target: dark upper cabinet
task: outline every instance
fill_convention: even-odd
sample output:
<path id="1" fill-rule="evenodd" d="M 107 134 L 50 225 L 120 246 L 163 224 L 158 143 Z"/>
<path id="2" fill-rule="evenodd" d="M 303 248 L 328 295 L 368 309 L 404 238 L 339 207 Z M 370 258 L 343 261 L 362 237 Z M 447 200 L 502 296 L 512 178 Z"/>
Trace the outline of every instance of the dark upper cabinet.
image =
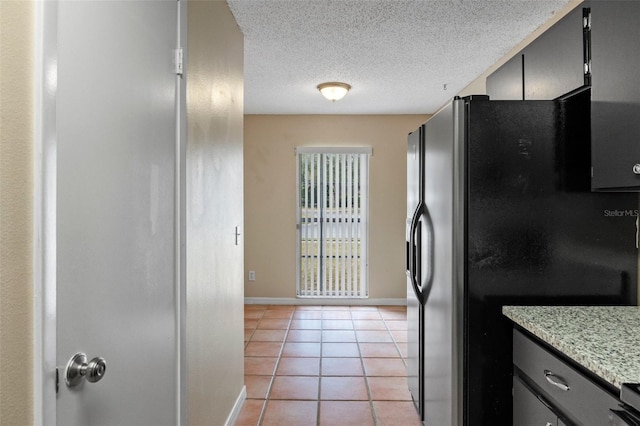
<path id="1" fill-rule="evenodd" d="M 487 77 L 486 84 L 487 94 L 494 100 L 523 100 L 523 57 L 521 53 L 512 58 Z"/>
<path id="2" fill-rule="evenodd" d="M 555 99 L 580 87 L 585 84 L 585 74 L 583 8 L 579 7 L 575 9 L 541 35 L 523 50 L 524 64 L 524 100 L 546 100 Z"/>
<path id="3" fill-rule="evenodd" d="M 522 100 L 557 99 L 585 86 L 591 88 L 591 112 L 583 118 L 591 133 L 591 190 L 596 191 L 640 191 L 640 50 L 637 46 L 640 35 L 640 1 L 611 1 L 585 1 L 487 78 L 487 93 L 491 99 Z"/>
<path id="4" fill-rule="evenodd" d="M 493 100 L 548 100 L 557 98 L 585 85 L 585 48 L 588 46 L 584 29 L 584 8 L 580 7 L 575 9 L 546 31 L 525 48 L 487 77 L 487 93 Z"/>
<path id="5" fill-rule="evenodd" d="M 591 2 L 592 19 L 591 38 L 592 64 L 592 103 L 591 108 L 592 158 L 592 189 L 598 191 L 640 191 L 640 49 L 637 44 L 640 39 L 640 1 Z"/>

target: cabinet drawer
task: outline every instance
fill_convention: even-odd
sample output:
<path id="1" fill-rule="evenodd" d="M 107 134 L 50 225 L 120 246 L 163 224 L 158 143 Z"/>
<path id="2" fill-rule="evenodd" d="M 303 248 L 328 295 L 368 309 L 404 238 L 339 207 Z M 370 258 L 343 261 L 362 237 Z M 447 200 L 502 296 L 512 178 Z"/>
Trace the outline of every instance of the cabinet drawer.
<path id="1" fill-rule="evenodd" d="M 558 421 L 556 414 L 542 402 L 525 386 L 519 377 L 513 377 L 513 425 L 522 426 L 556 426 Z"/>
<path id="2" fill-rule="evenodd" d="M 618 407 L 618 401 L 605 390 L 587 378 L 581 373 L 517 330 L 514 330 L 513 341 L 513 362 L 529 379 L 542 389 L 546 396 L 567 414 L 585 425 L 603 426 L 609 423 L 609 409 Z"/>

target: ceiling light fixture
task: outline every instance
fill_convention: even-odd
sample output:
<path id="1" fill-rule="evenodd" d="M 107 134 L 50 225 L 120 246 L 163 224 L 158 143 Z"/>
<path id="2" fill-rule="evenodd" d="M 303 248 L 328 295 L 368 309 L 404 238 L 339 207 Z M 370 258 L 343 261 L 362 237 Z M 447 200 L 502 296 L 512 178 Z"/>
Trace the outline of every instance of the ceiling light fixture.
<path id="1" fill-rule="evenodd" d="M 340 99 L 344 97 L 351 88 L 349 84 L 338 82 L 327 82 L 318 85 L 317 88 L 325 98 L 333 102 Z"/>

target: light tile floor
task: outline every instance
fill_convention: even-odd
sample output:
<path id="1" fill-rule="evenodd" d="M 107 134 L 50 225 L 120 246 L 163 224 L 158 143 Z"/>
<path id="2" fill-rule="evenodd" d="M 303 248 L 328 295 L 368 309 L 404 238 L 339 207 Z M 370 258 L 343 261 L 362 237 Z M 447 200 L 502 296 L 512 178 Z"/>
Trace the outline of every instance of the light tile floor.
<path id="1" fill-rule="evenodd" d="M 245 305 L 245 383 L 247 390 L 247 399 L 235 426 L 350 426 L 366 426 L 421 425 L 406 384 L 406 308 L 395 306 L 311 306 Z"/>

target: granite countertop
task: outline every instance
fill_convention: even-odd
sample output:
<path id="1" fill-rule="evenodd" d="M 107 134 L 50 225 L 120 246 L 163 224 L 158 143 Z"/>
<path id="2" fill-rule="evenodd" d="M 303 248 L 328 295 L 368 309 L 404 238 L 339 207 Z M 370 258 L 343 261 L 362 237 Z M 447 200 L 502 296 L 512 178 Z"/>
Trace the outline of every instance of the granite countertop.
<path id="1" fill-rule="evenodd" d="M 570 306 L 504 306 L 502 310 L 504 315 L 528 331 L 575 361 L 579 364 L 619 389 L 622 383 L 640 383 L 640 308 L 635 306 L 588 306 L 582 307 Z"/>

